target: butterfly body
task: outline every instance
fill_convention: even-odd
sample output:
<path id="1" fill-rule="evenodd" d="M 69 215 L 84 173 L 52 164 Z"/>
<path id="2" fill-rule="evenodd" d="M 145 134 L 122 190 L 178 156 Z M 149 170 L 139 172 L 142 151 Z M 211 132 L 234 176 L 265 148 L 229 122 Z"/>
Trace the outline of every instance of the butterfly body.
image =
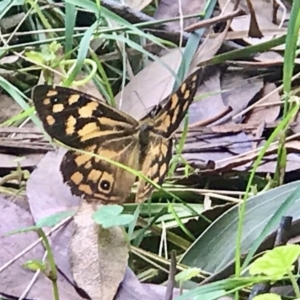
<path id="1" fill-rule="evenodd" d="M 176 93 L 172 95 L 164 108 L 159 107 L 155 113 L 152 112 L 139 121 L 99 100 L 90 95 L 68 88 L 57 86 L 40 85 L 35 87 L 33 91 L 33 100 L 38 114 L 43 123 L 44 128 L 50 136 L 71 147 L 90 152 L 117 162 L 138 171 L 158 184 L 162 184 L 167 172 L 172 153 L 172 135 L 179 125 L 195 95 L 199 79 L 199 74 L 191 75 Z M 70 150 L 65 155 L 60 167 L 63 179 L 70 187 L 73 194 L 84 197 L 88 201 L 99 201 L 103 203 L 123 203 L 129 195 L 136 176 L 130 172 L 105 160 L 87 153 Z M 135 202 L 141 202 L 151 195 L 153 186 L 140 178 Z"/>

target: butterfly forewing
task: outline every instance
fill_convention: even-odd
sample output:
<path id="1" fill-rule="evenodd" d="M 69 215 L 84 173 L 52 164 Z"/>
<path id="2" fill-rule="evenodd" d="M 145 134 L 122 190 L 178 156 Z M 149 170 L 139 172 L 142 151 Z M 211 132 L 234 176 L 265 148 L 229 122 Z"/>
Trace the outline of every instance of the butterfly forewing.
<path id="1" fill-rule="evenodd" d="M 56 86 L 39 85 L 34 88 L 32 96 L 36 109 L 38 115 L 42 122 L 47 133 L 52 137 L 71 147 L 82 149 L 86 145 L 92 145 L 97 139 L 97 143 L 111 139 L 120 138 L 124 136 L 133 134 L 136 129 L 138 122 L 129 116 L 93 97 L 87 94 L 72 89 Z"/>
<path id="2" fill-rule="evenodd" d="M 88 201 L 97 200 L 104 203 L 113 202 L 121 203 L 125 201 L 137 176 L 100 158 L 92 156 L 89 152 L 96 154 L 125 165 L 133 169 L 139 169 L 139 151 L 137 134 L 138 128 L 138 122 L 120 111 L 111 107 L 87 94 L 68 88 L 40 85 L 33 90 L 33 100 L 38 114 L 48 134 L 54 138 L 71 147 L 86 151 L 88 154 L 75 151 L 68 151 L 63 159 L 60 169 L 64 180 L 70 187 L 73 194 L 84 197 Z"/>
<path id="3" fill-rule="evenodd" d="M 200 81 L 204 70 L 200 69 L 188 77 L 175 93 L 171 95 L 170 99 L 159 113 L 155 119 L 154 130 L 156 133 L 166 138 L 170 138 L 177 129 L 182 121 L 192 102 L 195 96 Z"/>

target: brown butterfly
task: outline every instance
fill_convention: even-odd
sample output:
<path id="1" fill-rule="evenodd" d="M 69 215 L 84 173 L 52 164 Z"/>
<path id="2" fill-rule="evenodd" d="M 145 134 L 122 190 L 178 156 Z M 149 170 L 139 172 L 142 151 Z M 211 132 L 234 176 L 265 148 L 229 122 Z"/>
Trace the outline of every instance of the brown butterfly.
<path id="1" fill-rule="evenodd" d="M 172 136 L 180 124 L 193 100 L 203 72 L 201 69 L 189 76 L 176 92 L 171 95 L 165 106 L 154 113 L 150 113 L 139 121 L 99 100 L 90 95 L 68 88 L 58 86 L 38 85 L 33 90 L 32 97 L 37 113 L 43 124 L 45 131 L 52 137 L 68 146 L 94 153 L 127 166 L 138 171 L 159 185 L 164 181 L 172 154 Z M 104 203 L 123 203 L 130 194 L 131 188 L 136 179 L 135 175 L 124 169 L 97 157 L 69 150 L 65 155 L 60 167 L 63 179 L 70 187 L 73 194 L 84 197 L 88 202 L 97 201 Z M 141 202 L 150 197 L 154 189 L 153 185 L 140 178 L 136 196 L 136 202 Z"/>

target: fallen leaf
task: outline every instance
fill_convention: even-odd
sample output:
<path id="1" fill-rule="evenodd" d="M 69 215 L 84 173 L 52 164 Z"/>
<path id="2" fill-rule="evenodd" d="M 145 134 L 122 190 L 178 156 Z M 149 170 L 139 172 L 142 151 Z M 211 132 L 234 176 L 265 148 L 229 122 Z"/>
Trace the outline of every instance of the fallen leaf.
<path id="1" fill-rule="evenodd" d="M 151 2 L 151 0 L 125 0 L 124 3 L 125 4 L 129 6 L 130 7 L 135 10 L 140 11 L 150 4 Z"/>
<path id="2" fill-rule="evenodd" d="M 0 124 L 12 117 L 18 114 L 22 111 L 22 108 L 18 105 L 16 101 L 10 97 L 2 93 L 1 98 L 0 117 Z"/>
<path id="3" fill-rule="evenodd" d="M 193 14 L 196 12 L 201 12 L 205 8 L 206 2 L 205 0 L 198 1 L 188 0 L 184 0 L 179 2 L 170 0 L 163 0 L 159 2 L 159 5 L 154 14 L 154 18 L 159 19 L 169 19 L 175 17 L 182 16 L 182 17 Z M 184 28 L 196 22 L 198 22 L 199 18 L 193 18 L 187 19 L 182 20 L 182 26 L 179 21 L 173 22 L 167 24 L 169 30 L 176 31 L 180 31 Z M 181 5 L 181 7 L 178 6 Z"/>
<path id="4" fill-rule="evenodd" d="M 253 162 L 257 158 L 258 154 L 261 149 L 259 148 L 252 151 L 241 154 L 227 159 L 219 160 L 215 161 L 216 166 L 214 171 L 219 172 L 227 170 L 236 170 L 243 171 L 252 169 Z M 300 165 L 300 156 L 298 155 L 300 148 L 300 141 L 294 140 L 290 141 L 287 141 L 285 145 L 288 153 L 287 158 L 287 162 L 286 171 L 288 172 L 299 169 Z M 276 168 L 278 144 L 274 142 L 268 149 L 265 155 L 262 160 L 260 165 L 257 170 L 257 172 L 274 173 Z M 259 144 L 260 148 L 263 144 Z"/>
<path id="5" fill-rule="evenodd" d="M 28 181 L 27 180 L 26 192 L 31 213 L 36 223 L 45 218 L 62 212 L 72 211 L 76 211 L 80 202 L 80 198 L 72 195 L 68 186 L 63 183 L 63 179 L 59 169 L 62 158 L 66 151 L 65 149 L 60 149 L 56 151 L 49 152 L 45 155 L 31 175 Z M 73 281 L 68 256 L 68 245 L 74 229 L 72 222 L 60 230 L 52 235 L 52 249 L 55 259 L 56 264 L 62 271 L 68 279 Z"/>
<path id="6" fill-rule="evenodd" d="M 273 9 L 272 5 L 272 1 L 251 0 L 255 14 L 258 26 L 263 35 L 264 30 L 277 29 L 279 25 L 272 23 L 272 13 L 271 13 Z M 243 16 L 239 16 L 233 19 L 231 25 L 231 29 L 234 31 L 238 31 L 249 30 L 251 17 L 248 7 L 245 0 L 242 0 L 239 6 L 239 8 L 246 12 L 247 14 Z M 257 38 L 245 37 L 243 40 L 247 43 L 253 45 L 258 44 L 269 41 L 273 39 L 282 35 L 282 34 L 278 35 L 272 36 L 271 35 L 261 38 Z M 225 0 L 217 0 L 224 14 L 224 10 L 232 10 L 234 4 Z M 281 11 L 278 15 L 280 19 L 282 16 Z"/>
<path id="7" fill-rule="evenodd" d="M 122 91 L 117 94 L 115 98 L 119 108 L 130 115 L 137 119 L 141 119 L 144 116 L 156 105 L 168 97 L 171 93 L 175 79 L 168 69 L 158 61 L 154 61 L 134 76 Z M 225 30 L 215 38 L 212 38 L 208 35 L 195 54 L 190 66 L 188 74 L 190 74 L 196 70 L 201 62 L 207 61 L 213 57 L 215 53 L 219 50 L 228 30 Z M 177 72 L 181 62 L 183 53 L 181 48 L 176 48 L 160 58 L 167 66 L 176 73 Z"/>
<path id="8" fill-rule="evenodd" d="M 21 157 L 17 155 L 9 154 L 4 154 L 0 153 L 0 168 L 14 169 L 18 166 L 18 162 L 22 168 L 34 168 L 39 162 L 44 155 L 42 154 L 28 154 L 25 156 Z"/>
<path id="9" fill-rule="evenodd" d="M 198 89 L 197 94 L 193 103 L 191 104 L 189 112 L 189 124 L 193 124 L 199 122 L 215 117 L 219 112 L 224 111 L 226 107 L 223 100 L 221 92 L 221 86 L 220 71 L 218 67 L 214 67 L 209 74 L 204 77 L 204 81 Z M 197 99 L 200 95 L 201 99 Z"/>
<path id="10" fill-rule="evenodd" d="M 117 292 L 120 283 L 123 279 L 127 265 L 128 255 L 128 249 L 124 234 L 121 228 L 116 226 L 105 229 L 100 226 L 92 219 L 92 215 L 95 211 L 93 205 L 83 201 L 80 206 L 74 218 L 75 229 L 70 241 L 69 252 L 71 263 L 71 267 L 75 282 L 80 287 L 94 300 L 112 300 Z"/>
<path id="11" fill-rule="evenodd" d="M 254 97 L 263 87 L 263 78 L 251 77 L 243 72 L 235 71 L 233 72 L 226 72 L 223 77 L 222 84 L 222 90 L 226 91 L 221 95 L 223 96 L 225 105 L 229 106 L 233 109 L 231 112 L 219 121 L 219 123 L 229 119 L 239 113 L 248 106 L 249 103 Z M 235 120 L 236 122 L 239 120 Z"/>
<path id="12" fill-rule="evenodd" d="M 263 88 L 263 89 L 261 97 L 264 100 L 259 102 L 259 107 L 254 106 L 254 107 L 246 116 L 244 123 L 259 122 L 264 122 L 269 123 L 275 121 L 279 115 L 280 111 L 280 106 L 281 100 L 278 89 L 276 89 L 276 85 L 273 83 L 267 83 Z M 264 105 L 274 103 L 278 103 L 268 106 L 261 106 Z"/>
<path id="13" fill-rule="evenodd" d="M 39 238 L 37 232 L 29 232 L 6 236 L 8 232 L 35 225 L 29 212 L 12 203 L 5 200 L 0 197 L 0 217 L 1 221 L 0 232 L 0 282 L 1 280 L 0 292 L 14 296 L 18 298 L 27 288 L 34 276 L 34 273 L 22 267 L 22 264 L 30 260 L 42 260 L 45 251 L 40 243 L 31 250 L 23 255 L 18 259 L 5 267 L 4 266 L 17 255 L 33 243 Z M 51 281 L 42 274 L 39 274 L 26 296 L 32 299 L 42 299 L 47 300 L 53 299 L 53 289 Z M 59 294 L 62 299 L 70 300 L 81 299 L 77 294 L 72 286 L 60 275 L 58 275 L 58 280 Z"/>

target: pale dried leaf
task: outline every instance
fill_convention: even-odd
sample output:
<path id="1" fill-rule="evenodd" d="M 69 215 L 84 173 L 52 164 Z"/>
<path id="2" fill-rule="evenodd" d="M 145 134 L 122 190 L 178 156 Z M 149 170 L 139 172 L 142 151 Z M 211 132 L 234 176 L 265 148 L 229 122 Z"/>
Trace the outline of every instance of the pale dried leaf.
<path id="1" fill-rule="evenodd" d="M 190 0 L 177 1 L 167 0 L 161 0 L 159 5 L 154 15 L 154 18 L 159 19 L 168 19 L 174 17 L 190 15 L 197 13 L 195 12 L 201 13 L 204 8 L 206 4 L 205 0 L 196 1 Z M 180 21 L 168 23 L 169 30 L 182 31 L 186 27 L 196 22 L 198 22 L 199 18 L 194 18 L 188 19 L 183 20 L 183 28 L 180 28 Z M 182 7 L 179 9 L 179 5 Z"/>
<path id="2" fill-rule="evenodd" d="M 280 104 L 275 104 L 271 106 L 264 106 L 254 107 L 248 114 L 246 118 L 246 122 L 244 123 L 259 122 L 266 122 L 266 123 L 275 121 L 279 115 L 280 111 Z M 268 83 L 263 87 L 262 97 L 265 97 L 263 101 L 259 103 L 261 104 L 259 105 L 275 102 L 280 103 L 281 101 L 279 93 L 275 84 L 273 83 Z M 274 92 L 272 91 L 277 90 Z"/>
<path id="3" fill-rule="evenodd" d="M 140 11 L 150 4 L 153 1 L 149 0 L 125 0 L 124 3 L 125 4 L 129 6 L 130 7 L 135 10 Z"/>
<path id="4" fill-rule="evenodd" d="M 264 157 L 264 162 L 260 164 L 261 165 L 257 168 L 257 172 L 263 173 L 267 173 L 271 174 L 275 172 L 278 164 L 278 155 L 276 154 L 272 154 L 274 155 L 269 155 Z M 298 153 L 288 153 L 286 158 L 287 162 L 287 165 L 285 171 L 288 172 L 296 171 L 300 169 L 300 157 Z M 294 152 L 299 152 L 299 148 L 298 150 Z"/>
<path id="5" fill-rule="evenodd" d="M 118 105 L 122 110 L 137 119 L 141 118 L 154 106 L 158 104 L 162 100 L 166 98 L 171 94 L 175 79 L 168 69 L 159 62 L 158 61 L 154 61 L 133 77 L 124 90 L 117 94 L 115 98 Z M 196 52 L 191 64 L 188 74 L 190 74 L 196 70 L 199 63 L 211 59 L 219 49 L 226 35 L 226 29 L 221 34 L 214 38 L 207 37 Z M 182 49 L 178 48 L 172 50 L 167 54 L 160 58 L 172 70 L 176 73 L 180 65 L 182 58 Z"/>
<path id="6" fill-rule="evenodd" d="M 94 209 L 92 205 L 83 201 L 74 217 L 75 230 L 71 238 L 69 252 L 71 262 L 71 266 L 74 278 L 78 286 L 85 290 L 90 297 L 94 300 L 112 300 L 116 293 L 120 283 L 123 279 L 127 265 L 128 255 L 128 248 L 125 240 L 123 230 L 119 227 L 112 227 L 108 229 L 104 229 L 98 225 L 93 221 L 92 216 Z"/>
<path id="7" fill-rule="evenodd" d="M 243 132 L 238 133 L 230 134 L 221 134 L 223 135 L 215 134 L 209 134 L 201 135 L 201 139 L 200 137 L 193 139 L 188 140 L 185 144 L 184 149 L 182 154 L 184 159 L 190 162 L 197 164 L 202 163 L 206 163 L 211 160 L 212 161 L 227 160 L 234 159 L 235 154 L 241 154 L 252 150 L 252 142 L 249 136 Z"/>
<path id="8" fill-rule="evenodd" d="M 264 83 L 262 78 L 252 78 L 243 72 L 236 71 L 234 72 L 229 72 L 224 75 L 222 82 L 222 90 L 227 90 L 222 94 L 224 101 L 225 105 L 232 107 L 232 111 L 222 119 L 223 122 L 234 116 L 239 113 L 248 106 L 248 104 L 253 98 L 262 88 Z"/>
<path id="9" fill-rule="evenodd" d="M 0 153 L 0 167 L 3 168 L 15 169 L 18 167 L 18 163 L 23 168 L 32 168 L 36 166 L 40 161 L 44 155 L 42 154 L 26 154 L 26 156 L 21 157 L 17 155 Z"/>
<path id="10" fill-rule="evenodd" d="M 5 121 L 14 116 L 18 115 L 22 110 L 22 108 L 18 105 L 16 101 L 15 101 L 10 97 L 4 94 L 3 93 L 0 97 L 0 124 Z"/>
<path id="11" fill-rule="evenodd" d="M 253 162 L 258 156 L 258 150 L 254 151 L 246 152 L 242 155 L 237 156 L 233 156 L 232 158 L 215 161 L 216 166 L 215 170 L 225 170 L 223 169 L 231 170 L 233 169 L 241 171 L 249 170 L 252 168 Z M 263 159 L 257 171 L 257 172 L 274 173 L 276 168 L 278 158 L 277 154 L 278 144 L 275 143 L 270 146 Z M 286 171 L 289 172 L 300 168 L 300 156 L 298 155 L 300 148 L 300 141 L 295 140 L 293 141 L 288 141 L 285 145 L 288 152 L 287 159 L 287 164 Z M 263 142 L 257 145 L 262 147 Z"/>
<path id="12" fill-rule="evenodd" d="M 198 122 L 207 120 L 214 117 L 226 109 L 222 96 L 221 91 L 220 71 L 219 68 L 215 68 L 213 73 L 209 77 L 205 77 L 204 81 L 198 89 L 196 98 L 201 96 L 201 99 L 192 103 L 190 107 L 189 116 L 189 124 L 193 124 Z"/>
<path id="13" fill-rule="evenodd" d="M 150 108 L 158 104 L 160 100 L 161 100 L 168 96 L 171 91 L 174 81 L 172 74 L 159 62 L 155 61 L 146 67 L 130 80 L 130 81 L 122 91 L 116 95 L 115 99 L 120 109 L 137 119 L 139 119 L 145 115 L 149 110 L 148 108 Z M 180 48 L 176 48 L 166 55 L 160 58 L 164 63 L 170 67 L 170 69 L 176 72 L 180 65 L 182 58 L 182 53 Z"/>
<path id="14" fill-rule="evenodd" d="M 212 71 L 207 74 L 202 84 L 198 89 L 196 100 L 199 95 L 202 99 L 193 103 L 190 108 L 189 115 L 189 124 L 196 124 L 199 122 L 207 121 L 218 116 L 220 116 L 229 108 L 233 109 L 224 116 L 219 118 L 210 124 L 224 124 L 224 122 L 230 122 L 232 117 L 240 112 L 247 107 L 248 104 L 261 89 L 263 86 L 263 78 L 249 78 L 249 76 L 241 72 L 230 72 L 226 73 L 220 77 L 220 70 L 216 67 L 209 69 Z"/>
<path id="15" fill-rule="evenodd" d="M 15 235 L 5 236 L 8 232 L 34 225 L 33 220 L 29 212 L 12 203 L 5 200 L 0 197 L 0 218 L 1 222 L 0 231 L 0 268 L 10 260 L 38 239 L 38 234 L 34 232 L 21 233 Z M 30 251 L 14 262 L 0 273 L 0 294 L 4 293 L 19 297 L 27 287 L 32 279 L 35 273 L 23 268 L 22 264 L 29 260 L 42 260 L 45 251 L 40 243 Z M 39 274 L 31 289 L 27 295 L 27 298 L 48 300 L 53 299 L 53 291 L 51 281 L 42 274 Z M 77 295 L 73 287 L 62 277 L 58 274 L 58 280 L 59 292 L 61 299 L 70 300 L 83 299 Z"/>
<path id="16" fill-rule="evenodd" d="M 284 59 L 283 56 L 276 52 L 272 51 L 267 51 L 265 52 L 259 53 L 256 55 L 255 55 L 254 59 L 261 62 L 270 63 L 274 62 L 274 61 L 278 63 L 279 62 L 283 63 Z"/>
<path id="17" fill-rule="evenodd" d="M 31 212 L 36 223 L 43 218 L 62 212 L 69 211 L 76 211 L 80 202 L 80 198 L 72 195 L 68 186 L 63 183 L 63 179 L 59 169 L 62 158 L 66 151 L 65 149 L 59 149 L 59 150 L 47 153 L 40 162 L 36 169 L 32 173 L 28 181 L 27 180 L 26 192 Z M 55 259 L 56 264 L 71 281 L 73 280 L 70 269 L 70 265 L 68 257 L 68 246 L 73 230 L 73 223 L 70 223 L 61 230 L 52 235 L 52 249 Z"/>
<path id="18" fill-rule="evenodd" d="M 277 29 L 279 26 L 272 23 L 272 1 L 251 0 L 256 16 L 256 18 L 259 27 L 262 33 L 266 30 L 273 29 Z M 250 16 L 247 4 L 245 0 L 242 0 L 239 8 L 248 13 L 247 15 L 237 17 L 232 20 L 231 27 L 233 31 L 240 31 L 244 30 L 248 31 L 249 29 L 251 16 Z M 244 40 L 248 43 L 253 45 L 262 43 L 273 39 L 281 35 L 274 36 L 276 37 L 270 35 L 262 38 L 245 38 Z M 226 0 L 217 0 L 222 10 L 226 9 L 226 11 L 233 9 L 234 2 L 230 2 Z M 279 18 L 282 16 L 281 11 L 279 11 Z"/>
<path id="19" fill-rule="evenodd" d="M 2 18 L 0 21 L 0 27 L 4 32 L 9 29 L 15 27 L 15 26 L 20 24 L 20 23 L 24 18 L 26 13 L 22 12 L 21 13 L 15 14 L 8 17 Z"/>
<path id="20" fill-rule="evenodd" d="M 8 64 L 12 64 L 17 62 L 20 58 L 19 56 L 15 55 L 8 55 L 6 56 L 5 56 L 0 59 L 0 63 L 1 65 Z M 6 96 L 7 97 L 9 96 L 3 95 L 0 97 L 2 98 L 2 96 Z"/>
<path id="21" fill-rule="evenodd" d="M 80 203 L 80 199 L 72 195 L 68 186 L 63 183 L 62 176 L 59 169 L 62 158 L 66 151 L 65 149 L 61 149 L 49 152 L 45 155 L 31 175 L 27 183 L 27 187 L 26 191 L 29 201 L 31 212 L 36 223 L 41 219 L 55 214 L 62 211 L 71 210 L 75 211 Z"/>

